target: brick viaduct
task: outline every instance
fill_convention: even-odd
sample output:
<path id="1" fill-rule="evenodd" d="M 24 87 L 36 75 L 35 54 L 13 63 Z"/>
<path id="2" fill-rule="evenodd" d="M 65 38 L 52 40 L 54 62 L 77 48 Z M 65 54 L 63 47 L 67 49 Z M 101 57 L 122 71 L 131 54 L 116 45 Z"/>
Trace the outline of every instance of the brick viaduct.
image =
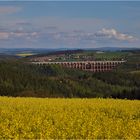
<path id="1" fill-rule="evenodd" d="M 71 62 L 31 62 L 34 64 L 44 65 L 47 64 L 47 65 L 51 64 L 55 64 L 55 65 L 57 64 L 65 67 L 79 69 L 87 71 L 98 72 L 110 71 L 114 69 L 119 65 L 125 62 L 126 61 L 73 61 Z"/>

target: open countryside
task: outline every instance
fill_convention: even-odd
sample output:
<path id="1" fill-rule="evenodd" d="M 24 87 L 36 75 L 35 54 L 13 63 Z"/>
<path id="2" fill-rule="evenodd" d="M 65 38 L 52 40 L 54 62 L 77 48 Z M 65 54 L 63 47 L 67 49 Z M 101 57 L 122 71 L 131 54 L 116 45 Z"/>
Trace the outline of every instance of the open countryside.
<path id="1" fill-rule="evenodd" d="M 33 1 L 12 1 L 0 1 L 0 140 L 18 139 L 20 140 L 24 139 L 37 140 L 55 139 L 92 140 L 112 140 L 124 139 L 133 140 L 140 140 L 140 13 L 140 1 L 56 1 L 41 1 L 37 0 Z"/>
<path id="2" fill-rule="evenodd" d="M 139 131 L 140 127 L 140 89 L 139 56 L 140 55 L 139 51 L 126 51 L 122 57 L 126 62 L 119 65 L 111 70 L 103 72 L 101 71 L 87 71 L 80 69 L 59 65 L 54 60 L 54 64 L 46 64 L 52 62 L 48 61 L 40 65 L 31 64 L 32 56 L 18 58 L 13 56 L 12 59 L 6 55 L 1 56 L 0 69 L 0 123 L 0 139 L 44 139 L 98 139 L 140 139 L 140 133 Z M 46 57 L 54 57 L 58 53 L 54 52 L 51 56 L 46 54 Z M 63 51 L 63 57 L 68 56 L 67 51 Z M 100 60 L 105 63 L 110 61 L 103 60 L 101 55 Z M 73 51 L 73 56 L 78 54 Z M 91 62 L 101 62 L 95 60 Z M 86 55 L 84 51 L 82 55 Z M 114 61 L 118 59 L 114 57 Z M 116 55 L 120 54 L 117 51 Z M 94 99 L 87 99 L 89 98 L 96 98 Z M 113 55 L 116 52 L 112 52 Z M 90 61 L 84 61 L 87 63 Z M 72 98 L 70 99 L 64 99 L 66 98 Z M 39 56 L 36 55 L 35 58 Z"/>

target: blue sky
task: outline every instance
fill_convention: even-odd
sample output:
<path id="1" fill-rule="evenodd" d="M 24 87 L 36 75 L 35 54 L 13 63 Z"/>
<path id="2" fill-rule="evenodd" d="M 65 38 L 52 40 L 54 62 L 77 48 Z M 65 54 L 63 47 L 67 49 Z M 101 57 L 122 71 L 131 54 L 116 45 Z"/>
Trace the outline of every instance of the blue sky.
<path id="1" fill-rule="evenodd" d="M 73 1 L 65 2 L 67 1 L 53 1 L 47 2 L 43 1 L 39 2 L 31 1 L 30 2 L 24 1 L 10 1 L 4 2 L 0 1 L 0 47 L 3 48 L 24 48 L 22 47 L 31 48 L 29 47 L 38 48 L 87 48 L 110 47 L 134 47 L 140 48 L 140 1 L 131 2 L 133 1 L 115 2 L 111 1 L 107 2 L 103 1 L 98 2 L 94 1 L 81 1 L 77 2 Z"/>

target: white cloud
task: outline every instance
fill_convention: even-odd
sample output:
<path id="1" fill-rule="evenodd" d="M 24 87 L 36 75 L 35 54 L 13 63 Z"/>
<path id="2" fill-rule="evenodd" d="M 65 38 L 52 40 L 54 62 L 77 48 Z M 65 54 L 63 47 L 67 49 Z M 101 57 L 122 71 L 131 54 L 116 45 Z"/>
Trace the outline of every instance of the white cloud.
<path id="1" fill-rule="evenodd" d="M 103 29 L 97 32 L 96 35 L 97 37 L 101 37 L 111 39 L 115 39 L 121 41 L 131 41 L 129 42 L 134 41 L 138 40 L 137 39 L 136 37 L 126 34 L 122 33 L 119 32 L 114 29 L 109 29 L 103 28 Z"/>
<path id="2" fill-rule="evenodd" d="M 4 40 L 9 38 L 9 33 L 7 32 L 0 32 L 0 40 Z"/>
<path id="3" fill-rule="evenodd" d="M 28 38 L 34 39 L 38 38 L 39 34 L 38 32 L 0 32 L 0 40 L 6 40 L 12 38 L 19 38 L 30 39 Z"/>
<path id="4" fill-rule="evenodd" d="M 46 36 L 53 39 L 54 41 L 58 41 L 58 40 L 62 42 L 65 41 L 65 42 L 68 41 L 66 42 L 72 41 L 81 43 L 79 42 L 96 42 L 94 41 L 99 42 L 110 42 L 115 41 L 117 44 L 118 40 L 120 42 L 133 42 L 137 41 L 137 38 L 131 35 L 126 34 L 122 33 L 119 32 L 114 29 L 106 29 L 104 28 L 96 32 L 88 32 L 80 31 L 76 32 L 78 31 L 73 31 L 61 32 L 57 31 L 50 34 L 46 32 Z"/>
<path id="5" fill-rule="evenodd" d="M 21 7 L 11 6 L 0 6 L 0 15 L 5 14 L 9 14 L 19 12 L 22 8 Z"/>
<path id="6" fill-rule="evenodd" d="M 13 28 L 5 30 L 1 30 L 0 33 L 0 40 L 5 40 L 5 42 L 9 42 L 14 40 L 17 44 L 21 41 L 25 43 L 31 43 L 35 42 L 35 43 L 47 45 L 48 43 L 50 46 L 53 45 L 80 46 L 80 45 L 87 46 L 92 46 L 97 44 L 102 45 L 109 44 L 110 46 L 111 42 L 113 44 L 125 43 L 132 42 L 136 42 L 137 38 L 133 36 L 122 33 L 119 32 L 114 29 L 106 29 L 104 28 L 100 30 L 95 32 L 91 31 L 91 32 L 80 30 L 76 30 L 66 31 L 61 30 L 55 26 L 56 27 L 49 26 L 48 25 L 46 29 L 42 28 L 38 29 L 34 27 L 34 28 L 30 30 L 27 28 L 23 28 L 23 26 L 19 26 L 18 28 L 16 25 L 16 28 Z"/>

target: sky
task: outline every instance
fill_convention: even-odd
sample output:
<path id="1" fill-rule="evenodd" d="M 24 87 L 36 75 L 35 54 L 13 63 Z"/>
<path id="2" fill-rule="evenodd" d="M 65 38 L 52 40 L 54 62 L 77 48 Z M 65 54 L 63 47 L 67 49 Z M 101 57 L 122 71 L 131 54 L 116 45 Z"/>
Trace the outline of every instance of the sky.
<path id="1" fill-rule="evenodd" d="M 140 48 L 140 1 L 107 1 L 76 1 L 36 1 L 0 1 L 0 48 L 90 48 L 113 47 L 123 48 L 125 47 L 136 48 Z"/>

